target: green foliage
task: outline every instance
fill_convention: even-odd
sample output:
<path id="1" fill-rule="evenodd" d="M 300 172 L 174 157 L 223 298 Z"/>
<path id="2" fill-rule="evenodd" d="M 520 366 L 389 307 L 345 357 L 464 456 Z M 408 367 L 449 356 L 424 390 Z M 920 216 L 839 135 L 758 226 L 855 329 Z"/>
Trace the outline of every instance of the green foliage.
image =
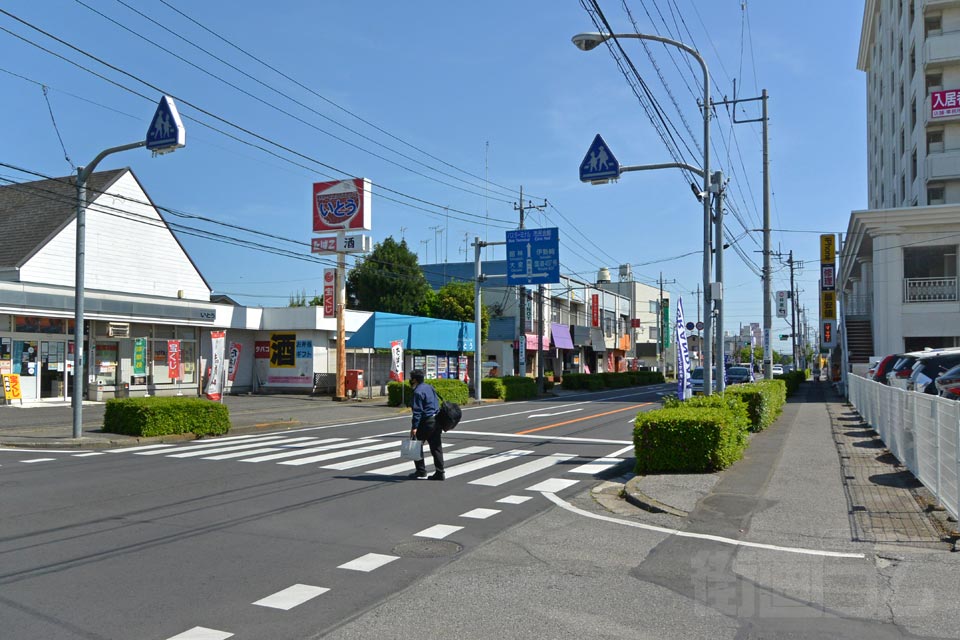
<path id="1" fill-rule="evenodd" d="M 661 384 L 665 382 L 662 372 L 640 371 L 629 371 L 631 372 L 590 374 L 574 373 L 564 374 L 561 387 L 566 390 L 574 390 L 578 389 L 597 390 L 605 388 L 620 388 L 632 386 L 643 386 L 653 384 Z"/>
<path id="2" fill-rule="evenodd" d="M 775 379 L 779 379 L 784 381 L 786 385 L 786 395 L 789 396 L 793 395 L 799 388 L 800 384 L 806 380 L 808 375 L 808 370 L 799 371 L 795 370 L 786 373 L 782 375 L 774 376 Z"/>
<path id="3" fill-rule="evenodd" d="M 290 295 L 288 307 L 293 307 L 322 306 L 323 304 L 323 300 L 321 296 L 315 294 L 313 298 L 308 300 L 304 289 L 300 291 Z"/>
<path id="4" fill-rule="evenodd" d="M 376 244 L 373 251 L 356 265 L 348 274 L 346 284 L 348 299 L 354 300 L 357 309 L 410 315 L 414 315 L 423 309 L 430 288 L 418 264 L 416 255 L 408 249 L 404 240 L 398 243 L 391 237 L 387 237 L 383 242 Z"/>
<path id="5" fill-rule="evenodd" d="M 475 322 L 475 297 L 474 284 L 469 282 L 449 282 L 438 291 L 428 296 L 423 315 L 434 318 L 468 322 Z M 486 342 L 490 319 L 490 313 L 486 306 L 481 307 L 481 328 L 482 340 Z"/>
<path id="6" fill-rule="evenodd" d="M 703 473 L 721 470 L 741 458 L 747 443 L 746 433 L 734 412 L 725 407 L 698 407 L 684 406 L 639 413 L 634 423 L 634 442 L 636 458 L 636 472 L 640 474 L 661 473 Z"/>
<path id="7" fill-rule="evenodd" d="M 482 398 L 493 399 L 491 398 L 505 399 L 506 391 L 501 378 L 483 378 L 481 381 L 481 394 Z"/>
<path id="8" fill-rule="evenodd" d="M 460 380 L 440 379 L 431 379 L 423 381 L 435 389 L 443 400 L 459 404 L 466 404 L 469 400 L 469 390 L 467 384 Z M 400 382 L 392 381 L 387 384 L 388 397 L 387 406 L 402 406 L 411 407 L 413 390 L 409 381 Z"/>
<path id="9" fill-rule="evenodd" d="M 726 388 L 726 394 L 739 396 L 746 403 L 750 424 L 750 430 L 756 432 L 764 430 L 772 424 L 780 414 L 786 398 L 786 390 L 785 383 L 780 380 L 761 380 L 753 383 L 733 385 Z"/>
<path id="10" fill-rule="evenodd" d="M 111 399 L 106 402 L 103 430 L 110 433 L 116 433 L 140 437 L 147 437 L 191 433 L 197 436 L 220 435 L 227 433 L 230 428 L 229 410 L 226 405 L 199 398 L 173 397 L 150 397 L 144 398 Z"/>
<path id="11" fill-rule="evenodd" d="M 501 379 L 504 390 L 503 400 L 508 401 L 523 400 L 537 397 L 537 388 L 536 379 L 524 376 L 506 376 Z"/>
<path id="12" fill-rule="evenodd" d="M 676 408 L 680 407 L 697 408 L 719 408 L 728 410 L 731 414 L 734 424 L 743 431 L 747 431 L 751 426 L 751 422 L 747 403 L 736 393 L 719 393 L 708 396 L 694 396 L 684 401 L 680 401 L 676 395 L 664 396 L 663 401 L 664 408 Z"/>

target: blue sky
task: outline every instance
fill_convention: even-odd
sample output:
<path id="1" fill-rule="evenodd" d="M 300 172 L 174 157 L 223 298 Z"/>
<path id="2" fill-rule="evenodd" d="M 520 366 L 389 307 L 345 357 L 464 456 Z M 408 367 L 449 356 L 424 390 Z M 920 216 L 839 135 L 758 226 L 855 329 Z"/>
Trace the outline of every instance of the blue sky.
<path id="1" fill-rule="evenodd" d="M 662 275 L 673 297 L 683 296 L 688 316 L 696 307 L 693 291 L 702 280 L 702 209 L 679 170 L 627 173 L 615 184 L 592 186 L 578 182 L 578 165 L 595 134 L 601 133 L 623 165 L 670 162 L 670 154 L 605 46 L 582 53 L 569 40 L 577 32 L 597 30 L 580 1 L 530 0 L 523 2 L 307 2 L 87 0 L 8 0 L 4 10 L 115 67 L 109 68 L 1 13 L 0 17 L 0 116 L 5 123 L 0 162 L 54 177 L 73 174 L 72 164 L 87 164 L 101 149 L 141 140 L 162 91 L 175 96 L 187 128 L 187 147 L 158 159 L 141 149 L 108 157 L 99 168 L 132 167 L 156 205 L 241 227 L 249 232 L 168 213 L 169 220 L 191 227 L 179 237 L 212 287 L 249 305 L 284 306 L 293 292 L 320 293 L 323 266 L 310 258 L 312 182 L 360 176 L 373 180 L 373 238 L 404 237 L 423 262 L 463 260 L 464 237 L 502 240 L 507 226 L 515 225 L 521 184 L 526 198 L 549 207 L 528 217 L 528 226 L 559 226 L 563 271 L 592 279 L 599 267 L 630 263 L 637 279 L 651 284 Z M 806 264 L 796 277 L 812 323 L 817 315 L 819 232 L 844 232 L 850 211 L 866 207 L 864 77 L 855 67 L 863 5 L 858 2 L 810 1 L 798 12 L 794 3 L 727 0 L 626 0 L 600 0 L 599 7 L 615 31 L 655 33 L 682 40 L 700 51 L 711 70 L 712 98 L 733 97 L 734 77 L 739 98 L 769 94 L 773 248 Z M 759 124 L 732 124 L 727 111 L 718 106 L 712 129 L 712 166 L 731 178 L 727 228 L 757 267 L 762 263 L 760 219 L 762 214 L 761 131 Z M 649 43 L 656 68 L 639 42 L 623 40 L 625 50 L 670 120 L 688 161 L 699 165 L 702 122 L 696 99 L 702 95 L 699 67 L 689 69 L 682 53 Z M 725 253 L 726 329 L 762 320 L 762 283 L 736 252 Z M 299 253 L 303 260 L 215 240 L 215 233 Z M 774 290 L 788 288 L 789 271 L 774 258 Z M 10 31 L 117 83 L 111 83 L 18 39 Z M 2 165 L 3 184 L 32 177 Z M 742 107 L 737 119 L 760 116 L 755 103 Z M 783 321 L 774 318 L 774 335 L 789 331 Z M 488 258 L 502 258 L 501 248 L 489 250 Z"/>

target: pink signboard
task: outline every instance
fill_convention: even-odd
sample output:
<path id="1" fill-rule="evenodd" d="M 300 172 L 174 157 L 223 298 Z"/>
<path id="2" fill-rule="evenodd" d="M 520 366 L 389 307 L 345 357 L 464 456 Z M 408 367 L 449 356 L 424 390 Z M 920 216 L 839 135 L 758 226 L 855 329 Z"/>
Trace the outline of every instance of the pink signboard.
<path id="1" fill-rule="evenodd" d="M 324 310 L 324 317 L 332 317 L 336 315 L 335 308 L 335 280 L 336 270 L 331 268 L 329 269 L 324 269 L 324 286 L 323 290 Z"/>
<path id="2" fill-rule="evenodd" d="M 942 118 L 960 115 L 960 88 L 940 91 L 932 92 L 930 97 L 931 103 L 931 118 Z"/>
<path id="3" fill-rule="evenodd" d="M 313 231 L 321 233 L 348 230 L 371 230 L 371 182 L 361 177 L 346 180 L 317 183 L 313 183 Z"/>

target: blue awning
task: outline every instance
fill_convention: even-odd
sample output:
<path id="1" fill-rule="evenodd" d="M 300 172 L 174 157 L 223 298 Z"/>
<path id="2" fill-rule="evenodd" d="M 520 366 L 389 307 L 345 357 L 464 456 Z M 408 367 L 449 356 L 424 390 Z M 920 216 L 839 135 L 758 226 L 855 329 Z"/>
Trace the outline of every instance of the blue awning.
<path id="1" fill-rule="evenodd" d="M 475 323 L 464 322 L 378 312 L 374 312 L 371 316 L 346 342 L 347 348 L 368 348 L 389 349 L 392 341 L 399 340 L 403 341 L 403 348 L 426 351 L 436 351 L 460 353 L 474 351 Z"/>

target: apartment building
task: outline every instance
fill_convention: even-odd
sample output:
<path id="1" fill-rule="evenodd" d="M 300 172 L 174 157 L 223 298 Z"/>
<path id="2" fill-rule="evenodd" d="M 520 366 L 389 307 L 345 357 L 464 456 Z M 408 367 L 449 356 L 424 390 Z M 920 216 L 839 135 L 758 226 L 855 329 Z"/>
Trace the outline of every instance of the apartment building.
<path id="1" fill-rule="evenodd" d="M 960 344 L 960 299 L 957 284 L 957 249 L 960 242 L 960 0 L 866 0 L 856 68 L 865 73 L 867 98 L 868 209 L 852 212 L 841 246 L 838 280 L 841 320 L 850 363 L 864 363 L 872 357 L 900 351 Z"/>

